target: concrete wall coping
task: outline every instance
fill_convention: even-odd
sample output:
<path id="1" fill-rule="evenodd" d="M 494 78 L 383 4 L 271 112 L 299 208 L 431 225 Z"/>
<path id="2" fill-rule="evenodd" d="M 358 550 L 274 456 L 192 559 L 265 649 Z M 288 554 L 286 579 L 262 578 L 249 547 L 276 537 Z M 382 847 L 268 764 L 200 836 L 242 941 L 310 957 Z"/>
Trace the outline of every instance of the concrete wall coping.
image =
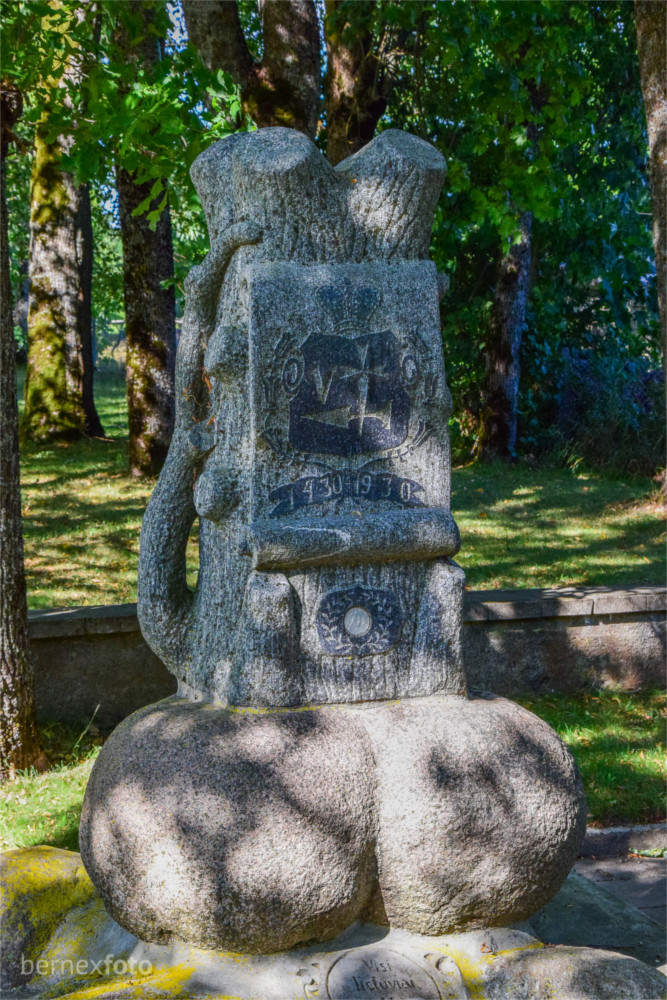
<path id="1" fill-rule="evenodd" d="M 634 587 L 582 587 L 481 591 L 467 591 L 465 595 L 464 612 L 464 621 L 469 622 L 506 619 L 523 620 L 533 618 L 571 617 L 609 615 L 624 615 L 632 613 L 667 612 L 667 587 L 662 585 L 641 585 Z"/>
<path id="2" fill-rule="evenodd" d="M 646 585 L 633 587 L 585 587 L 556 589 L 470 590 L 465 592 L 463 620 L 470 623 L 545 618 L 604 616 L 667 611 L 667 586 Z M 28 612 L 30 639 L 36 639 L 139 631 L 135 603 L 118 605 L 83 606 L 60 609 L 35 609 Z"/>
<path id="3" fill-rule="evenodd" d="M 55 609 L 33 609 L 28 612 L 29 635 L 31 639 L 73 636 L 91 635 L 104 633 L 133 632 L 139 631 L 136 603 L 127 604 L 95 606 L 83 606 Z"/>
<path id="4" fill-rule="evenodd" d="M 586 834 L 579 856 L 599 858 L 608 857 L 619 857 L 627 855 L 630 850 L 638 850 L 645 851 L 667 847 L 667 823 L 656 823 L 656 824 L 622 827 L 598 828 L 588 827 Z"/>

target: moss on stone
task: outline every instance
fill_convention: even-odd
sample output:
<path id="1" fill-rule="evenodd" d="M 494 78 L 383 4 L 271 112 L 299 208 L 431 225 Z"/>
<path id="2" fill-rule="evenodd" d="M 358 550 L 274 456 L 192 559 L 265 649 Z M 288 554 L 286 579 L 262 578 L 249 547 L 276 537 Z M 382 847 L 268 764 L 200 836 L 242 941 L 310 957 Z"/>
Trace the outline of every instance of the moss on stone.
<path id="1" fill-rule="evenodd" d="M 50 847 L 36 847 L 9 851 L 2 855 L 0 867 L 2 878 L 0 886 L 0 912 L 2 916 L 3 940 L 3 972 L 13 978 L 22 956 L 34 962 L 41 953 L 68 911 L 89 902 L 96 896 L 96 891 L 83 867 L 79 854 Z"/>

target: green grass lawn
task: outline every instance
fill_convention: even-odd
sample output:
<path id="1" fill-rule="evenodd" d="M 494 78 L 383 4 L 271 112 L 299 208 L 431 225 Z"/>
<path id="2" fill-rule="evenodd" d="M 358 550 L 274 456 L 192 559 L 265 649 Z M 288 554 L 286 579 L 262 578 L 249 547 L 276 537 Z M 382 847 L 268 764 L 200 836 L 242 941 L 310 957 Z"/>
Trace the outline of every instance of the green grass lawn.
<path id="1" fill-rule="evenodd" d="M 477 589 L 656 583 L 665 583 L 665 514 L 648 479 L 620 479 L 519 465 L 471 465 L 452 471 L 452 509 L 461 530 L 462 546 L 458 559 L 467 574 L 467 586 Z M 136 576 L 141 518 L 154 483 L 131 478 L 127 472 L 125 389 L 121 380 L 106 375 L 96 381 L 96 400 L 108 440 L 94 440 L 48 448 L 25 446 L 22 455 L 22 480 L 28 599 L 30 608 L 130 602 L 136 600 Z M 195 531 L 189 547 L 190 581 L 195 580 L 197 557 Z"/>
<path id="2" fill-rule="evenodd" d="M 666 578 L 665 509 L 649 479 L 611 479 L 591 474 L 575 474 L 565 469 L 510 467 L 498 464 L 453 469 L 452 480 L 452 511 L 460 527 L 462 545 L 457 559 L 466 571 L 467 585 L 475 589 L 573 586 L 577 585 L 664 584 Z"/>
<path id="3" fill-rule="evenodd" d="M 92 735 L 90 730 L 82 736 L 83 727 L 74 727 L 61 723 L 54 723 L 41 728 L 43 743 L 51 768 L 42 774 L 30 771 L 19 772 L 15 780 L 0 785 L 0 850 L 46 844 L 71 850 L 78 851 L 78 832 L 82 803 L 86 785 L 95 759 L 104 740 L 96 731 Z"/>
<path id="4" fill-rule="evenodd" d="M 665 782 L 667 778 L 667 759 L 665 753 L 665 723 L 667 716 L 667 697 L 664 692 L 620 693 L 601 691 L 572 696 L 557 694 L 536 698 L 518 698 L 519 703 L 541 717 L 555 729 L 573 753 L 579 767 L 587 797 L 590 824 L 605 826 L 662 822 L 665 818 Z"/>
<path id="5" fill-rule="evenodd" d="M 628 695 L 602 692 L 571 697 L 555 695 L 519 701 L 552 725 L 571 749 L 579 767 L 587 794 L 590 824 L 602 826 L 656 822 L 664 819 L 665 760 L 664 725 L 667 700 L 663 692 Z M 78 827 L 85 785 L 103 739 L 93 727 L 81 738 L 81 728 L 52 723 L 43 729 L 45 748 L 52 767 L 47 773 L 22 772 L 15 781 L 0 787 L 0 849 L 46 844 L 73 850 L 78 850 Z"/>
<path id="6" fill-rule="evenodd" d="M 96 404 L 107 438 L 65 443 L 48 448 L 28 445 L 21 450 L 23 521 L 28 604 L 32 608 L 124 603 L 136 600 L 136 580 L 141 520 L 154 485 L 153 480 L 138 480 L 127 473 L 127 407 L 124 381 L 111 375 L 96 379 Z M 194 530 L 188 557 L 192 582 L 196 577 L 197 551 Z"/>
<path id="7" fill-rule="evenodd" d="M 607 478 L 562 470 L 519 466 L 470 466 L 453 470 L 452 509 L 461 529 L 462 547 L 458 559 L 466 571 L 468 586 L 478 589 L 583 585 L 665 583 L 665 513 L 649 480 Z M 154 483 L 134 479 L 127 474 L 125 390 L 121 380 L 107 376 L 96 381 L 96 401 L 108 438 L 49 448 L 27 446 L 22 452 L 22 480 L 29 605 L 38 608 L 135 601 L 140 522 Z M 658 694 L 619 695 L 603 692 L 572 697 L 555 695 L 521 702 L 549 722 L 572 749 L 580 768 L 588 796 L 589 822 L 601 825 L 650 822 L 664 818 L 664 734 L 665 696 Z M 0 789 L 0 848 L 46 843 L 76 850 L 82 793 L 102 739 L 92 728 L 80 740 L 81 730 L 54 723 L 43 732 L 51 769 L 45 774 L 24 774 Z M 190 580 L 196 572 L 196 538 L 192 535 L 189 558 Z"/>

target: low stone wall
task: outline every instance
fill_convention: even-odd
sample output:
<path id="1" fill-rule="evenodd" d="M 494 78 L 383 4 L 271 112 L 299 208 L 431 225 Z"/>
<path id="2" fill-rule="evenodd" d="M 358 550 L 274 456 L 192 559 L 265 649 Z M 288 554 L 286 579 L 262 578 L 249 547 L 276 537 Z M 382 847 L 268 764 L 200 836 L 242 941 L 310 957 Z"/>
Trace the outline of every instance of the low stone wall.
<path id="1" fill-rule="evenodd" d="M 629 691 L 661 686 L 664 682 L 667 631 L 666 624 L 667 595 L 665 587 L 587 588 L 561 590 L 467 591 L 464 610 L 463 649 L 469 686 L 511 696 L 552 691 L 573 692 L 593 688 L 611 687 Z M 97 709 L 96 721 L 103 727 L 113 726 L 132 711 L 176 692 L 176 681 L 145 644 L 138 627 L 135 604 L 29 612 L 30 634 L 35 661 L 37 711 L 41 719 L 88 720 Z"/>
<path id="2" fill-rule="evenodd" d="M 576 589 L 467 592 L 464 614 L 464 658 L 469 686 L 511 696 L 553 690 L 572 692 L 585 689 L 609 687 L 630 691 L 662 686 L 665 680 L 667 595 L 665 587 L 646 586 L 633 588 L 580 588 Z"/>
<path id="3" fill-rule="evenodd" d="M 113 726 L 138 708 L 176 693 L 176 681 L 146 644 L 139 629 L 135 604 L 29 611 L 29 632 L 35 663 L 35 692 L 38 718 L 74 721 L 89 719 L 97 709 L 96 722 L 104 728 Z"/>

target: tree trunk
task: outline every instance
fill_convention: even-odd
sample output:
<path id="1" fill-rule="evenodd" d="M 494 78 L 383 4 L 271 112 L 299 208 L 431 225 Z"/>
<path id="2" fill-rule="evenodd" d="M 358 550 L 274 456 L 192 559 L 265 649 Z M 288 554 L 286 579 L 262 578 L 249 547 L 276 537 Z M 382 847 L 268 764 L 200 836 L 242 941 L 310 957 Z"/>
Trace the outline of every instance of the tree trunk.
<path id="1" fill-rule="evenodd" d="M 667 386 L 667 6 L 663 0 L 635 0 L 635 8 L 640 76 L 646 118 L 650 157 L 650 181 L 652 198 L 653 238 L 656 265 L 658 302 L 662 333 L 663 361 Z"/>
<path id="2" fill-rule="evenodd" d="M 59 164 L 63 147 L 59 141 L 47 142 L 48 119 L 46 113 L 35 132 L 35 149 L 30 192 L 31 207 L 30 226 L 31 236 L 29 269 L 30 281 L 28 328 L 28 355 L 25 388 L 25 407 L 21 427 L 22 438 L 40 441 L 77 438 L 85 435 L 86 417 L 83 402 L 83 355 L 79 328 L 80 288 L 77 249 L 77 223 L 80 199 L 80 192 L 71 175 L 61 170 Z"/>
<path id="3" fill-rule="evenodd" d="M 530 285 L 531 259 L 532 213 L 524 212 L 520 216 L 518 241 L 499 259 L 496 275 L 496 284 L 486 351 L 486 373 L 484 389 L 484 405 L 478 450 L 479 457 L 486 460 L 495 458 L 508 459 L 515 457 L 517 437 L 517 419 L 519 376 L 519 355 Z"/>
<path id="4" fill-rule="evenodd" d="M 21 276 L 19 288 L 18 300 L 14 303 L 13 314 L 13 325 L 20 328 L 25 342 L 27 345 L 27 329 L 29 298 L 29 280 L 28 273 L 29 261 L 26 259 L 20 262 L 19 270 Z"/>
<path id="5" fill-rule="evenodd" d="M 237 3 L 232 0 L 183 0 L 183 8 L 189 37 L 208 71 L 222 70 L 229 73 L 240 88 L 244 112 L 252 117 L 259 127 L 280 126 L 295 128 L 314 138 L 317 130 L 320 80 L 319 28 L 314 0 L 259 0 L 264 46 L 264 57 L 261 65 L 255 62 L 247 46 L 239 16 Z"/>
<path id="6" fill-rule="evenodd" d="M 0 515 L 0 781 L 12 777 L 16 771 L 34 764 L 41 755 L 34 714 L 33 676 L 28 637 L 26 596 L 21 516 L 19 456 L 15 361 L 16 349 L 13 332 L 5 177 L 5 158 L 11 137 L 11 127 L 22 111 L 19 91 L 2 83 L 2 146 L 0 155 Z"/>
<path id="7" fill-rule="evenodd" d="M 125 323 L 127 343 L 127 389 L 129 428 L 129 462 L 132 476 L 157 475 L 165 459 L 173 431 L 174 415 L 175 296 L 173 285 L 166 289 L 161 287 L 161 282 L 173 278 L 173 255 L 170 214 L 168 206 L 163 210 L 154 233 L 150 229 L 145 213 L 134 217 L 133 213 L 150 194 L 151 183 L 135 184 L 133 175 L 123 168 L 117 168 L 116 173 L 123 252 Z"/>
<path id="8" fill-rule="evenodd" d="M 247 99 L 247 109 L 259 126 L 279 125 L 298 129 L 314 139 L 317 131 L 320 94 L 320 37 L 316 6 L 313 0 L 258 0 L 264 40 L 264 56 L 262 64 L 252 80 Z"/>
<path id="9" fill-rule="evenodd" d="M 94 403 L 94 370 L 93 347 L 92 300 L 93 252 L 93 235 L 89 184 L 79 187 L 79 202 L 76 223 L 76 243 L 79 284 L 78 313 L 77 322 L 81 344 L 82 362 L 82 399 L 85 417 L 85 432 L 90 437 L 104 437 L 104 431 Z"/>
<path id="10" fill-rule="evenodd" d="M 129 430 L 129 462 L 131 475 L 153 476 L 159 473 L 167 453 L 174 427 L 175 293 L 173 284 L 164 289 L 161 283 L 174 277 L 171 219 L 168 203 L 152 232 L 145 213 L 133 214 L 150 195 L 152 182 L 137 183 L 135 175 L 117 163 L 116 173 L 123 254 L 124 298 L 127 346 L 126 370 Z M 160 59 L 160 42 L 152 29 L 153 12 L 150 7 L 132 4 L 131 13 L 141 12 L 146 30 L 140 39 L 132 37 L 120 14 L 117 24 L 116 39 L 128 59 L 136 64 L 137 69 L 149 73 Z"/>
<path id="11" fill-rule="evenodd" d="M 61 155 L 70 151 L 74 142 L 72 135 L 49 141 L 49 112 L 47 107 L 36 129 L 30 198 L 31 211 L 30 224 L 31 237 L 29 271 L 28 354 L 25 388 L 25 405 L 21 428 L 22 438 L 40 441 L 77 438 L 87 434 L 98 436 L 104 433 L 94 406 L 92 358 L 90 343 L 92 296 L 92 233 L 88 187 L 76 185 L 74 177 L 60 168 Z M 68 88 L 79 86 L 85 71 L 79 52 L 71 52 L 58 85 L 65 90 L 64 104 L 71 107 Z M 82 8 L 73 15 L 79 21 L 84 15 Z"/>
<path id="12" fill-rule="evenodd" d="M 341 0 L 326 0 L 325 38 L 328 56 L 328 66 L 325 82 L 326 119 L 327 123 L 326 138 L 327 159 L 334 165 L 356 152 L 372 139 L 378 122 L 386 110 L 391 87 L 391 78 L 382 63 L 373 35 L 373 26 L 376 4 L 367 0 L 355 4 L 355 30 L 353 36 L 344 18 L 344 6 Z M 363 10 L 363 21 L 359 16 Z"/>

